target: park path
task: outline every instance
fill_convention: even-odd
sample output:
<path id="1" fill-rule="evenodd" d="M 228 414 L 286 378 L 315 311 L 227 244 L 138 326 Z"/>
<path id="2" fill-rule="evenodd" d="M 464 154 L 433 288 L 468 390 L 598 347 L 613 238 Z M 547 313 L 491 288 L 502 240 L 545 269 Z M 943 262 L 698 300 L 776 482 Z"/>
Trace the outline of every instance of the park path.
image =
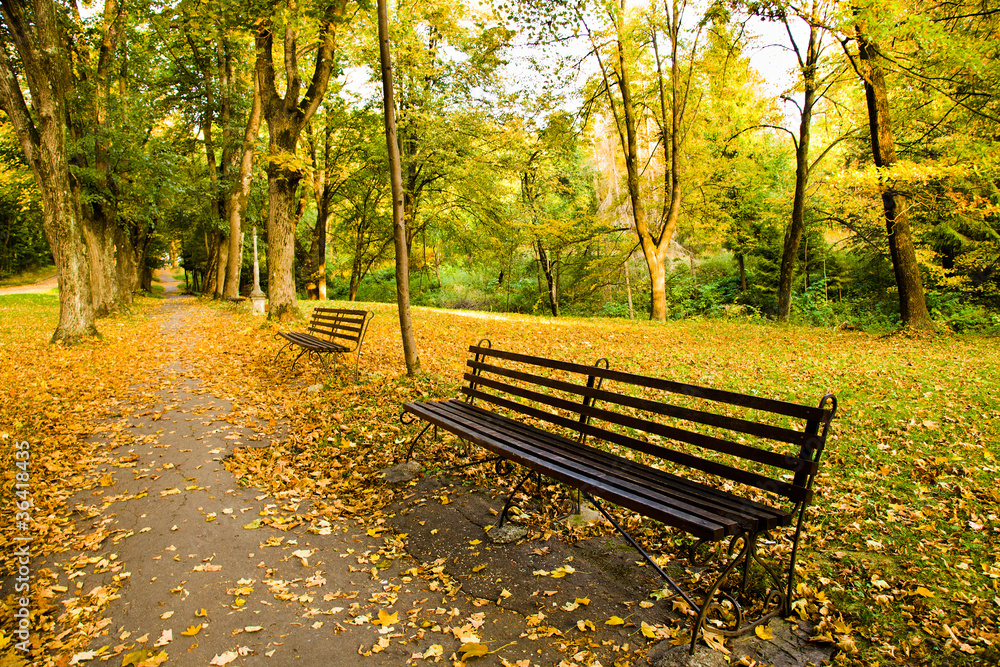
<path id="1" fill-rule="evenodd" d="M 57 275 L 56 274 L 32 284 L 12 287 L 6 287 L 0 288 L 0 295 L 34 293 L 43 293 L 58 287 Z"/>
<path id="2" fill-rule="evenodd" d="M 358 563 L 383 545 L 358 523 L 312 521 L 283 530 L 259 523 L 262 516 L 276 515 L 283 501 L 260 491 L 241 487 L 222 462 L 233 447 L 270 444 L 261 430 L 233 424 L 231 404 L 205 391 L 184 358 L 197 343 L 184 335 L 186 323 L 195 315 L 195 298 L 180 295 L 176 282 L 161 272 L 166 299 L 154 316 L 159 320 L 165 364 L 158 378 L 151 378 L 153 401 L 134 406 L 127 425 L 138 443 L 116 451 L 120 460 L 102 470 L 102 485 L 73 499 L 82 517 L 107 535 L 99 557 L 90 552 L 64 554 L 48 567 L 59 573 L 59 583 L 79 592 L 118 589 L 91 643 L 94 663 L 116 667 L 131 656 L 155 656 L 164 650 L 171 664 L 206 665 L 214 660 L 235 665 L 352 665 L 403 664 L 420 645 L 392 648 L 365 659 L 358 648 L 370 649 L 382 636 L 379 626 L 354 624 L 363 610 L 399 598 L 402 590 L 386 596 L 382 574 L 376 579 Z M 85 652 L 76 664 L 89 664 Z M 115 446 L 98 440 L 95 445 Z"/>

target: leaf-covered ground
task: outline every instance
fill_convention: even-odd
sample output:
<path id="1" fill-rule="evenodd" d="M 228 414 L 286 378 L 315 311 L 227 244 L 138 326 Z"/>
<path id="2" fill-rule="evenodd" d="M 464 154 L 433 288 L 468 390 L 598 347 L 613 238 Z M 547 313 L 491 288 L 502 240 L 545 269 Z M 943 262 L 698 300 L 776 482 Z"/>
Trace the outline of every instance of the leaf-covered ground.
<path id="1" fill-rule="evenodd" d="M 318 501 L 356 518 L 368 518 L 379 535 L 383 509 L 395 499 L 380 480 L 380 471 L 398 458 L 413 430 L 397 421 L 403 400 L 455 396 L 469 344 L 488 337 L 496 347 L 586 363 L 606 356 L 614 368 L 811 404 L 828 391 L 838 394 L 839 413 L 817 483 L 819 498 L 810 512 L 801 563 L 804 580 L 797 609 L 818 625 L 818 639 L 838 643 L 843 664 L 986 664 L 999 661 L 997 618 L 1000 614 L 1000 526 L 997 515 L 1000 418 L 998 355 L 995 339 L 953 337 L 913 338 L 754 324 L 743 321 L 693 321 L 664 324 L 593 319 L 555 319 L 414 309 L 414 322 L 424 374 L 414 380 L 404 376 L 395 308 L 381 304 L 366 305 L 377 312 L 362 354 L 359 385 L 340 377 L 316 393 L 305 389 L 324 378 L 309 364 L 289 375 L 272 367 L 276 326 L 222 304 L 199 303 L 182 334 L 191 345 L 184 361 L 208 392 L 231 403 L 230 422 L 262 424 L 283 435 L 270 447 L 239 449 L 227 465 L 248 486 L 285 499 Z M 81 489 L 100 489 L 105 467 L 118 462 L 135 434 L 123 425 L 136 406 L 152 402 L 171 357 L 157 335 L 156 300 L 140 301 L 134 314 L 101 321 L 103 339 L 70 349 L 46 344 L 57 319 L 57 299 L 51 295 L 0 296 L 0 341 L 5 356 L 0 378 L 0 471 L 4 481 L 0 541 L 8 582 L 16 570 L 15 441 L 31 441 L 33 494 L 34 548 L 38 556 L 87 550 L 90 544 L 120 537 L 90 527 L 67 503 Z M 82 590 L 68 605 L 58 583 L 46 588 L 45 571 L 37 573 L 37 631 L 58 645 L 66 659 L 86 649 L 88 636 L 115 595 L 113 587 Z M 13 637 L 12 596 L 5 597 L 0 651 L 9 651 Z M 544 511 L 528 521 L 571 540 L 584 536 L 555 524 Z M 446 465 L 454 449 L 438 442 L 424 456 Z M 646 525 L 647 544 L 673 544 L 660 526 Z M 279 509 L 260 521 L 272 524 L 293 521 L 296 512 Z M 94 436 L 119 443 L 117 449 L 94 446 Z"/>

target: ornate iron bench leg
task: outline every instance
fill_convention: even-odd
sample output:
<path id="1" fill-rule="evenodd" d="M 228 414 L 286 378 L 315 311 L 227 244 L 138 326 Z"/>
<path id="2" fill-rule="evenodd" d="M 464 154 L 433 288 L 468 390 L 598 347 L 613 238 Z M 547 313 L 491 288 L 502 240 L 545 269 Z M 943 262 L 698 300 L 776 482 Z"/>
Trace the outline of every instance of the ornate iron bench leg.
<path id="1" fill-rule="evenodd" d="M 327 376 L 327 379 L 330 380 L 331 374 L 322 354 L 318 351 L 311 351 L 313 355 L 315 355 L 322 365 Z"/>
<path id="2" fill-rule="evenodd" d="M 717 628 L 712 631 L 727 637 L 734 637 L 742 635 L 767 622 L 782 612 L 786 605 L 783 583 L 768 564 L 761 560 L 758 554 L 758 540 L 765 531 L 751 534 L 743 533 L 731 537 L 728 553 L 730 560 L 706 594 L 698 619 L 693 629 L 691 651 L 693 652 L 699 631 L 703 630 L 706 621 L 713 608 L 722 608 L 715 600 L 716 596 L 720 596 L 731 605 L 734 617 L 734 621 L 727 621 L 729 628 Z M 743 603 L 747 601 L 747 586 L 752 563 L 759 565 L 764 571 L 771 584 L 763 598 L 765 611 L 753 623 L 745 623 Z M 736 593 L 740 598 L 720 590 L 723 583 L 741 565 L 740 585 Z M 738 541 L 742 543 L 736 556 L 732 557 L 733 547 Z"/>
<path id="3" fill-rule="evenodd" d="M 273 359 L 272 364 L 276 363 L 281 354 L 290 346 L 293 345 L 293 341 L 289 341 L 281 347 Z"/>
<path id="4" fill-rule="evenodd" d="M 419 440 L 432 425 L 432 423 L 427 422 L 417 435 L 411 440 L 404 462 L 412 460 L 413 452 Z M 400 422 L 406 425 L 412 424 L 417 420 L 409 413 L 404 411 L 399 415 Z"/>
<path id="5" fill-rule="evenodd" d="M 291 367 L 289 368 L 289 372 L 293 371 L 299 359 L 304 355 L 312 351 L 306 348 L 302 348 L 301 352 L 296 356 L 292 363 Z"/>
<path id="6" fill-rule="evenodd" d="M 605 509 L 595 498 L 588 493 L 582 492 L 584 497 L 599 510 L 602 514 L 624 538 L 628 541 L 631 546 L 639 552 L 646 562 L 650 564 L 661 576 L 675 592 L 678 595 L 683 598 L 691 608 L 700 612 L 701 608 L 694 601 L 652 558 L 621 526 Z"/>
<path id="7" fill-rule="evenodd" d="M 529 470 L 519 481 L 508 496 L 503 509 L 500 515 L 500 519 L 497 526 L 498 528 L 502 527 L 506 520 L 508 511 L 512 505 L 514 498 L 517 493 L 534 473 L 534 471 Z"/>

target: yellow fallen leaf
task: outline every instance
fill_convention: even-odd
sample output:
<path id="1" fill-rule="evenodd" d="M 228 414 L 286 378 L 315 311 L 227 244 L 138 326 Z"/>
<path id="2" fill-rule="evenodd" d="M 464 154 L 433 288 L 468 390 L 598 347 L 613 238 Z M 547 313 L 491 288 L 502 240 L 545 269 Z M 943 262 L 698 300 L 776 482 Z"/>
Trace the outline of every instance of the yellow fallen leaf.
<path id="1" fill-rule="evenodd" d="M 914 594 L 929 598 L 936 596 L 933 592 L 922 586 L 918 586 L 914 591 Z"/>
<path id="2" fill-rule="evenodd" d="M 593 622 L 589 620 L 584 619 L 577 621 L 577 626 L 580 631 L 587 631 L 585 630 L 595 631 L 596 627 Z"/>
<path id="3" fill-rule="evenodd" d="M 168 656 L 166 652 L 161 650 L 158 654 L 152 655 L 137 664 L 136 667 L 156 667 L 168 661 Z"/>
<path id="4" fill-rule="evenodd" d="M 617 626 L 624 625 L 625 621 L 621 618 L 616 615 L 609 618 L 606 622 L 605 620 L 605 625 L 613 626 Z"/>
<path id="5" fill-rule="evenodd" d="M 474 546 L 482 543 L 482 541 L 478 539 L 474 539 L 469 541 L 469 544 Z"/>
<path id="6" fill-rule="evenodd" d="M 758 625 L 755 629 L 756 636 L 763 640 L 769 640 L 773 639 L 773 632 L 770 626 Z"/>
<path id="7" fill-rule="evenodd" d="M 179 634 L 186 636 L 194 636 L 199 633 L 203 626 L 200 623 L 196 625 L 190 626 Z"/>
<path id="8" fill-rule="evenodd" d="M 575 599 L 575 603 L 581 605 L 585 605 L 585 606 L 590 604 L 590 599 L 586 597 L 582 598 L 577 598 Z"/>
<path id="9" fill-rule="evenodd" d="M 378 619 L 373 620 L 371 624 L 380 625 L 384 627 L 393 625 L 399 622 L 398 611 L 391 614 L 387 613 L 384 609 L 379 609 Z"/>
<path id="10" fill-rule="evenodd" d="M 481 657 L 489 654 L 490 652 L 487 646 L 483 644 L 474 642 L 470 642 L 461 645 L 458 650 L 461 654 L 461 660 L 465 661 L 473 657 Z"/>
<path id="11" fill-rule="evenodd" d="M 703 640 L 714 650 L 721 652 L 727 655 L 731 653 L 729 649 L 725 647 L 725 637 L 721 634 L 705 630 L 704 629 L 702 636 Z"/>
<path id="12" fill-rule="evenodd" d="M 642 620 L 641 627 L 641 632 L 646 638 L 651 639 L 656 639 L 657 637 L 656 633 L 654 628 L 646 622 Z"/>
<path id="13" fill-rule="evenodd" d="M 201 609 L 195 612 L 195 616 L 198 617 L 207 617 L 208 613 L 206 609 L 205 608 L 201 608 Z"/>
<path id="14" fill-rule="evenodd" d="M 427 649 L 423 654 L 424 659 L 441 656 L 443 655 L 443 646 L 439 644 L 434 644 Z"/>
<path id="15" fill-rule="evenodd" d="M 482 564 L 472 568 L 472 572 L 477 572 L 481 571 L 487 567 L 487 565 L 486 564 Z"/>

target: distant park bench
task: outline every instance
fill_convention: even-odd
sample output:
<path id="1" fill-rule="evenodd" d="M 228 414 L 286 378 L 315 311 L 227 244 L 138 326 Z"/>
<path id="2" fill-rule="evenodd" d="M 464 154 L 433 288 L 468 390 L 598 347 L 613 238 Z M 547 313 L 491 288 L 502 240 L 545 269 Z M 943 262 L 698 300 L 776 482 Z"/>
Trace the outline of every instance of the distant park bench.
<path id="1" fill-rule="evenodd" d="M 708 617 L 727 616 L 725 629 L 712 626 L 711 631 L 730 636 L 742 634 L 779 614 L 790 614 L 796 558 L 806 509 L 813 497 L 812 486 L 837 404 L 834 395 L 822 396 L 818 408 L 613 370 L 605 359 L 588 366 L 493 349 L 488 340 L 470 347 L 464 399 L 404 403 L 403 416 L 428 422 L 410 444 L 409 459 L 418 440 L 432 424 L 483 447 L 493 455 L 481 462 L 513 462 L 528 469 L 509 495 L 497 525 L 502 526 L 515 495 L 532 474 L 549 477 L 579 490 L 665 580 L 676 596 L 682 597 L 696 616 L 691 628 L 691 652 Z M 595 498 L 599 497 L 684 531 L 696 538 L 688 556 L 705 543 L 729 539 L 729 554 L 736 552 L 705 592 L 700 605 L 651 558 Z M 758 541 L 771 530 L 795 526 L 785 577 L 761 561 Z M 752 601 L 747 586 L 754 563 L 753 577 L 762 579 L 767 589 L 758 599 L 760 612 L 752 623 L 744 618 L 744 605 Z M 737 570 L 740 574 L 738 586 L 722 586 Z"/>
<path id="2" fill-rule="evenodd" d="M 305 332 L 278 332 L 275 337 L 282 337 L 288 341 L 275 356 L 275 361 L 288 348 L 299 347 L 300 351 L 292 363 L 292 369 L 303 355 L 315 356 L 321 363 L 329 377 L 330 373 L 324 357 L 331 354 L 348 356 L 354 353 L 355 359 L 355 380 L 357 380 L 361 347 L 369 324 L 374 315 L 372 311 L 331 308 L 314 308 L 310 322 Z"/>

